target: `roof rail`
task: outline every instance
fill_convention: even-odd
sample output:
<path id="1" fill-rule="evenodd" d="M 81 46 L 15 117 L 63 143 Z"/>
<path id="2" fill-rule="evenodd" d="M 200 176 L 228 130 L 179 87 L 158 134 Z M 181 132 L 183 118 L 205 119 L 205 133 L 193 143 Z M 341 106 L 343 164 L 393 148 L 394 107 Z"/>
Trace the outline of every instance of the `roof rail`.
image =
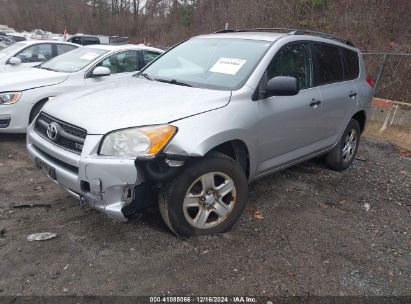
<path id="1" fill-rule="evenodd" d="M 296 35 L 309 35 L 316 36 L 328 39 L 335 40 L 342 43 L 346 44 L 353 47 L 355 45 L 350 41 L 345 39 L 326 33 L 309 30 L 305 29 L 306 30 L 296 30 L 291 34 Z"/>
<path id="2" fill-rule="evenodd" d="M 224 33 L 243 32 L 251 32 L 255 31 L 262 32 L 279 32 L 277 31 L 290 32 L 295 31 L 295 29 L 283 28 L 249 28 L 245 29 L 226 29 L 214 32 L 217 34 L 220 33 Z"/>
<path id="3" fill-rule="evenodd" d="M 351 41 L 329 34 L 305 29 L 305 30 L 296 29 L 282 28 L 251 28 L 249 29 L 226 29 L 215 32 L 215 34 L 224 33 L 247 32 L 251 32 L 255 31 L 262 32 L 279 32 L 279 31 L 288 33 L 290 35 L 310 35 L 320 37 L 337 41 L 348 45 L 354 47 L 354 45 Z"/>

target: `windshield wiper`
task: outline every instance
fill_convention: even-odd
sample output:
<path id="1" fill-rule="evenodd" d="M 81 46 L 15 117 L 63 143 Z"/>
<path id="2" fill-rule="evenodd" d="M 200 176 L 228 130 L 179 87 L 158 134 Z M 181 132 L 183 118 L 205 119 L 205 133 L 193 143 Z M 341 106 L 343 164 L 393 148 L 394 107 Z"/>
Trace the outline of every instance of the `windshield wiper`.
<path id="1" fill-rule="evenodd" d="M 174 79 L 169 80 L 161 79 L 155 79 L 156 81 L 172 84 L 183 86 L 191 87 L 193 86 L 189 84 L 184 82 L 178 81 Z"/>
<path id="2" fill-rule="evenodd" d="M 153 79 L 146 73 L 141 73 L 140 72 L 139 77 L 140 75 L 147 79 L 151 81 L 153 81 Z"/>
<path id="3" fill-rule="evenodd" d="M 56 72 L 54 69 L 41 66 L 38 66 L 38 68 L 43 69 L 50 71 Z"/>

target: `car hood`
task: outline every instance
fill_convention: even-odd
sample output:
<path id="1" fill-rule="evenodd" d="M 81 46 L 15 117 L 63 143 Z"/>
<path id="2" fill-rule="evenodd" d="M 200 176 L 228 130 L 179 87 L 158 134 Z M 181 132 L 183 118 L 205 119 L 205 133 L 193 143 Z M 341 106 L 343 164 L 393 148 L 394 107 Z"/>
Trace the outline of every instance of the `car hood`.
<path id="1" fill-rule="evenodd" d="M 44 112 L 61 120 L 86 129 L 89 134 L 104 134 L 111 131 L 130 127 L 163 124 L 222 107 L 228 104 L 231 96 L 231 92 L 187 87 L 131 77 L 126 80 L 111 83 L 84 90 L 75 93 L 62 95 L 47 103 L 43 109 Z"/>
<path id="2" fill-rule="evenodd" d="M 41 87 L 54 85 L 58 84 L 66 80 L 69 75 L 68 73 L 64 73 L 49 71 L 43 69 L 33 68 L 10 72 L 4 72 L 0 73 L 0 92 L 15 91 L 22 91 L 36 88 Z"/>

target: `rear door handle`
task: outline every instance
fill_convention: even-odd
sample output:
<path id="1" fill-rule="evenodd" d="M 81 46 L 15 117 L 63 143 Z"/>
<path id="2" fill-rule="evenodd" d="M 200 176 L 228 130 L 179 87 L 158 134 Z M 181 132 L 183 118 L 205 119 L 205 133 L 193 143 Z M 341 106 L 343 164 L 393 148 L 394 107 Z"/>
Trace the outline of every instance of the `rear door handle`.
<path id="1" fill-rule="evenodd" d="M 357 96 L 359 94 L 356 92 L 350 92 L 349 97 L 352 98 Z"/>
<path id="2" fill-rule="evenodd" d="M 316 107 L 321 104 L 321 100 L 319 100 L 313 99 L 311 103 L 308 105 L 311 107 Z"/>

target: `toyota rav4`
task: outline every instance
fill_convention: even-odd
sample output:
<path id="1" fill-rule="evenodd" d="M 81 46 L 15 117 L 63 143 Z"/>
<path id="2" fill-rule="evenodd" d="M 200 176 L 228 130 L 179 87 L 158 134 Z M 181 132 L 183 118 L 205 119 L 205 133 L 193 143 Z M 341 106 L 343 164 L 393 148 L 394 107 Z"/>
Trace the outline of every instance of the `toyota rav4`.
<path id="1" fill-rule="evenodd" d="M 256 179 L 306 160 L 323 155 L 330 168 L 337 170 L 346 170 L 354 160 L 367 118 L 373 93 L 372 80 L 367 78 L 362 55 L 350 42 L 325 34 L 301 30 L 277 31 L 224 31 L 192 38 L 172 48 L 134 76 L 110 87 L 96 90 L 85 90 L 58 97 L 46 104 L 29 128 L 27 139 L 27 148 L 38 167 L 44 169 L 47 175 L 79 200 L 117 220 L 127 221 L 132 215 L 157 201 L 165 223 L 177 235 L 187 237 L 194 235 L 220 233 L 228 230 L 239 218 L 247 203 L 248 184 Z"/>

